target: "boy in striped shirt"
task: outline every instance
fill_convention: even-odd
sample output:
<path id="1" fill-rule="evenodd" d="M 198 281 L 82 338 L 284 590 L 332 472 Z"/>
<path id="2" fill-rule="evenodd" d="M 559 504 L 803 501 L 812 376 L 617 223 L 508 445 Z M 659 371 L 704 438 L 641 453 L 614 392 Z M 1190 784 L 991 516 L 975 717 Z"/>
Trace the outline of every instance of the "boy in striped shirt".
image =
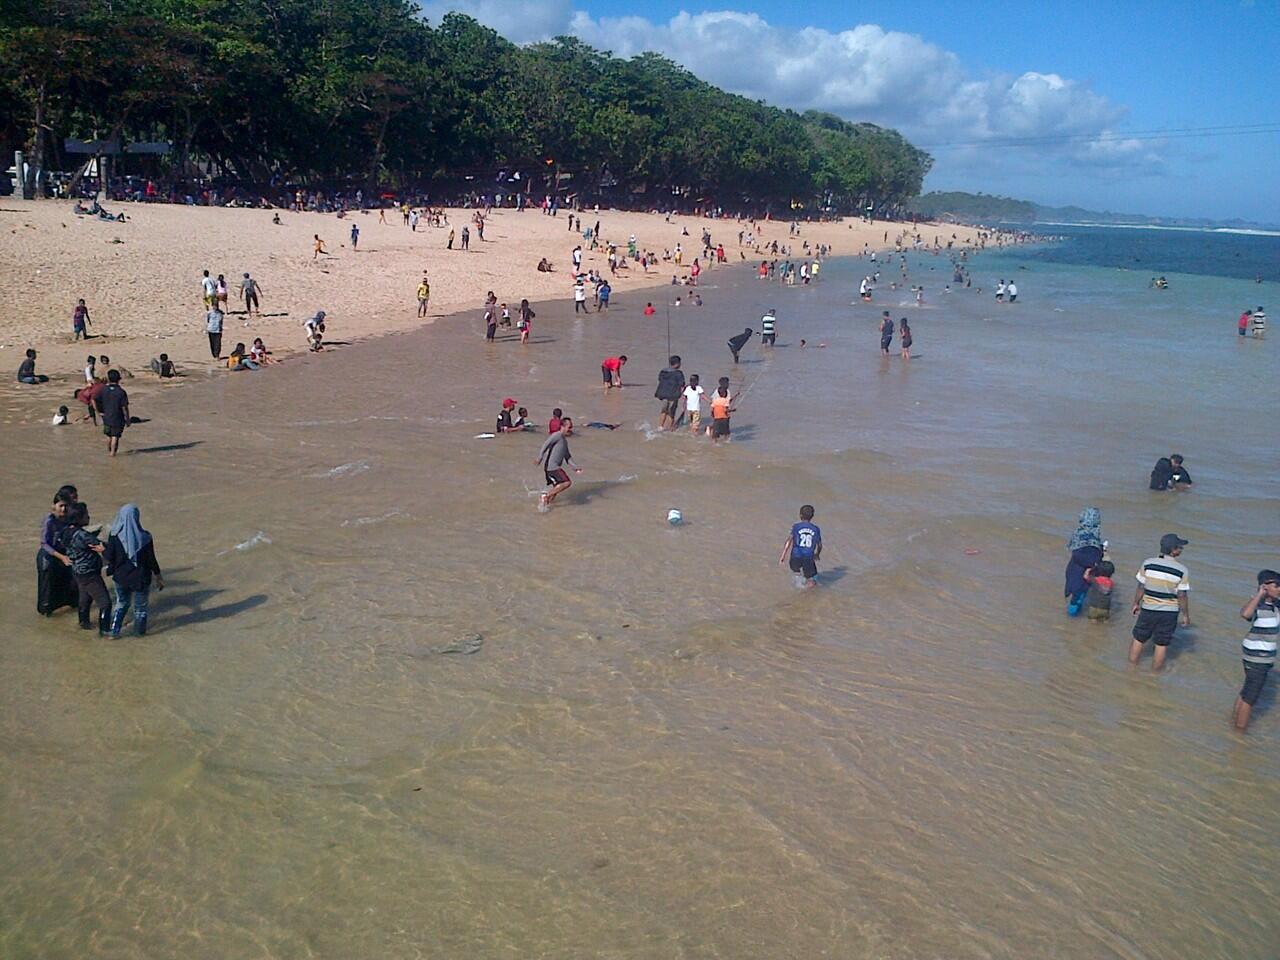
<path id="1" fill-rule="evenodd" d="M 1134 625 L 1129 655 L 1129 662 L 1136 665 L 1147 642 L 1154 641 L 1153 672 L 1163 669 L 1169 645 L 1180 620 L 1182 627 L 1190 626 L 1189 611 L 1189 572 L 1177 559 L 1188 542 L 1175 534 L 1166 534 L 1161 538 L 1159 556 L 1145 560 L 1136 574 L 1138 585 L 1134 598 L 1132 612 L 1138 618 Z"/>
<path id="2" fill-rule="evenodd" d="M 1280 573 L 1267 569 L 1257 575 L 1258 591 L 1240 610 L 1241 617 L 1251 622 L 1251 630 L 1242 643 L 1242 656 L 1245 680 L 1233 709 L 1233 723 L 1237 730 L 1244 732 L 1248 724 L 1252 708 L 1258 699 L 1277 654 L 1277 641 L 1280 636 Z"/>

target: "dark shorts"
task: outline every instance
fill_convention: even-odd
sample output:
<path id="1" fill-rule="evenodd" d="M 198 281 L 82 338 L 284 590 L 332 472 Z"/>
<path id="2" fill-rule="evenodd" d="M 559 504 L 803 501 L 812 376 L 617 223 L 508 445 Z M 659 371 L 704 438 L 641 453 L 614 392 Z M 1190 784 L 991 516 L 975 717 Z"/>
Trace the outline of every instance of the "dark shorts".
<path id="1" fill-rule="evenodd" d="M 1239 336 L 1244 337 L 1246 334 L 1246 328 L 1240 327 L 1238 333 L 1239 331 Z"/>
<path id="2" fill-rule="evenodd" d="M 1239 695 L 1240 699 L 1245 703 L 1251 706 L 1255 704 L 1263 688 L 1272 664 L 1264 664 L 1242 661 L 1245 675 L 1245 680 Z"/>
<path id="3" fill-rule="evenodd" d="M 568 473 L 562 468 L 545 471 L 546 485 L 551 486 L 571 482 Z"/>
<path id="4" fill-rule="evenodd" d="M 103 431 L 104 435 L 111 437 L 118 438 L 122 436 L 124 429 L 124 424 L 104 424 Z"/>
<path id="5" fill-rule="evenodd" d="M 247 294 L 245 300 L 246 310 L 251 309 L 258 309 L 259 305 L 259 300 L 257 294 Z"/>
<path id="6" fill-rule="evenodd" d="M 880 341 L 882 350 L 888 350 L 890 346 L 892 341 L 892 337 L 882 337 L 881 342 Z"/>
<path id="7" fill-rule="evenodd" d="M 1156 646 L 1169 646 L 1180 617 L 1178 611 L 1156 611 L 1141 609 L 1132 632 L 1133 638 L 1142 643 L 1153 641 Z"/>
<path id="8" fill-rule="evenodd" d="M 762 334 L 761 338 L 762 344 L 774 345 L 776 341 L 776 334 Z"/>
<path id="9" fill-rule="evenodd" d="M 612 372 L 602 365 L 601 369 L 602 373 L 602 378 L 605 385 L 612 385 Z"/>
<path id="10" fill-rule="evenodd" d="M 790 559 L 789 564 L 790 570 L 794 573 L 801 574 L 807 579 L 814 579 L 817 575 L 817 569 L 814 557 L 800 557 L 793 554 Z"/>
<path id="11" fill-rule="evenodd" d="M 718 419 L 713 419 L 712 428 L 712 437 L 726 437 L 730 436 L 730 422 L 729 418 L 720 418 Z"/>
<path id="12" fill-rule="evenodd" d="M 663 400 L 662 413 L 674 419 L 677 415 L 680 403 L 678 398 L 673 400 Z"/>

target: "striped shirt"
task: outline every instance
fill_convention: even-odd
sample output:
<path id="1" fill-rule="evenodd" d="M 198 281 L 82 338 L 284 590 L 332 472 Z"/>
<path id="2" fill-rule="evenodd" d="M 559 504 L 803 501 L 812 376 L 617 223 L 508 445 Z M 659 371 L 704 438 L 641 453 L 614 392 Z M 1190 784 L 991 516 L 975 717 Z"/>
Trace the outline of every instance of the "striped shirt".
<path id="1" fill-rule="evenodd" d="M 1145 560 L 1136 575 L 1136 579 L 1143 585 L 1142 609 L 1154 611 L 1171 611 L 1175 612 L 1179 611 L 1178 594 L 1190 591 L 1189 576 L 1188 569 L 1175 559 L 1164 555 Z"/>
<path id="2" fill-rule="evenodd" d="M 1263 599 L 1258 605 L 1252 621 L 1252 626 L 1242 645 L 1242 654 L 1244 661 L 1263 664 L 1275 664 L 1277 656 L 1277 641 L 1280 636 L 1280 606 L 1275 600 Z"/>
<path id="3" fill-rule="evenodd" d="M 762 335 L 773 335 L 775 332 L 775 318 L 770 315 L 766 315 L 761 318 L 761 331 Z"/>

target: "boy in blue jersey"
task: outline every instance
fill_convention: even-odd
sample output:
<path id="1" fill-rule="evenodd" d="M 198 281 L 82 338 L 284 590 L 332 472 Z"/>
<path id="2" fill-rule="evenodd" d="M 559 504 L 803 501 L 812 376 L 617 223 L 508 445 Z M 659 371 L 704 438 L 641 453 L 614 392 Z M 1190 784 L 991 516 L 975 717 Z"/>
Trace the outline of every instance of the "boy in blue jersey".
<path id="1" fill-rule="evenodd" d="M 822 542 L 820 529 L 812 522 L 815 512 L 814 507 L 806 504 L 799 511 L 800 522 L 794 524 L 783 548 L 779 563 L 785 563 L 790 555 L 790 570 L 797 575 L 797 586 L 811 588 L 817 585 L 817 574 L 816 561 L 821 554 Z"/>

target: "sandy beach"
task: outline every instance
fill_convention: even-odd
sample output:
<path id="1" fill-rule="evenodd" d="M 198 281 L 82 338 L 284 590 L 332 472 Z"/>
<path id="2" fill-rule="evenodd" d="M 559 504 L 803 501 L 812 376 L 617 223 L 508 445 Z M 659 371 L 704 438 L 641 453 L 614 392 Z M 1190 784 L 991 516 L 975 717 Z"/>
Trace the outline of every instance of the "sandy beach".
<path id="1" fill-rule="evenodd" d="M 119 224 L 73 215 L 70 203 L 5 199 L 0 211 L 0 367 L 16 369 L 24 348 L 40 351 L 39 370 L 57 381 L 77 382 L 86 355 L 104 353 L 136 374 L 163 350 L 186 372 L 207 372 L 211 365 L 204 332 L 200 282 L 202 270 L 225 275 L 232 294 L 224 333 L 224 356 L 238 341 L 260 336 L 278 357 L 306 348 L 301 322 L 317 310 L 327 311 L 329 339 L 350 341 L 419 327 L 415 291 L 424 270 L 432 282 L 428 321 L 480 305 L 489 289 L 514 309 L 520 302 L 571 296 L 570 252 L 582 236 L 568 231 L 566 212 L 553 219 L 536 211 L 494 210 L 481 242 L 472 223 L 470 251 L 446 250 L 447 228 L 420 223 L 416 232 L 403 225 L 399 212 L 389 210 L 383 225 L 376 211 L 337 215 L 280 211 L 281 225 L 272 224 L 273 210 L 120 204 L 129 221 Z M 641 250 L 661 254 L 683 244 L 683 265 L 662 261 L 646 275 L 634 261 L 614 279 L 614 303 L 623 303 L 643 288 L 669 284 L 673 273 L 686 277 L 704 227 L 724 246 L 730 265 L 752 259 L 754 251 L 738 246 L 737 231 L 749 227 L 736 221 L 607 211 L 581 213 L 584 229 L 600 220 L 602 238 L 624 250 L 633 233 Z M 849 220 L 805 225 L 790 244 L 798 257 L 803 242 L 828 245 L 839 256 L 890 246 L 903 224 Z M 262 285 L 262 314 L 246 326 L 238 296 L 240 276 L 247 271 Z M 81 296 L 90 308 L 92 340 L 75 343 L 70 314 Z M 961 226 L 921 226 L 925 240 L 957 238 L 957 245 L 972 241 L 978 232 Z M 787 222 L 761 221 L 756 231 L 758 242 L 788 244 Z M 607 270 L 607 249 L 589 250 L 584 243 L 583 269 Z M 459 233 L 475 211 L 450 209 L 449 222 Z M 359 252 L 351 250 L 348 233 L 353 222 L 361 229 Z M 312 259 L 314 235 L 323 238 L 329 255 Z M 537 272 L 540 258 L 552 261 L 554 273 Z"/>

